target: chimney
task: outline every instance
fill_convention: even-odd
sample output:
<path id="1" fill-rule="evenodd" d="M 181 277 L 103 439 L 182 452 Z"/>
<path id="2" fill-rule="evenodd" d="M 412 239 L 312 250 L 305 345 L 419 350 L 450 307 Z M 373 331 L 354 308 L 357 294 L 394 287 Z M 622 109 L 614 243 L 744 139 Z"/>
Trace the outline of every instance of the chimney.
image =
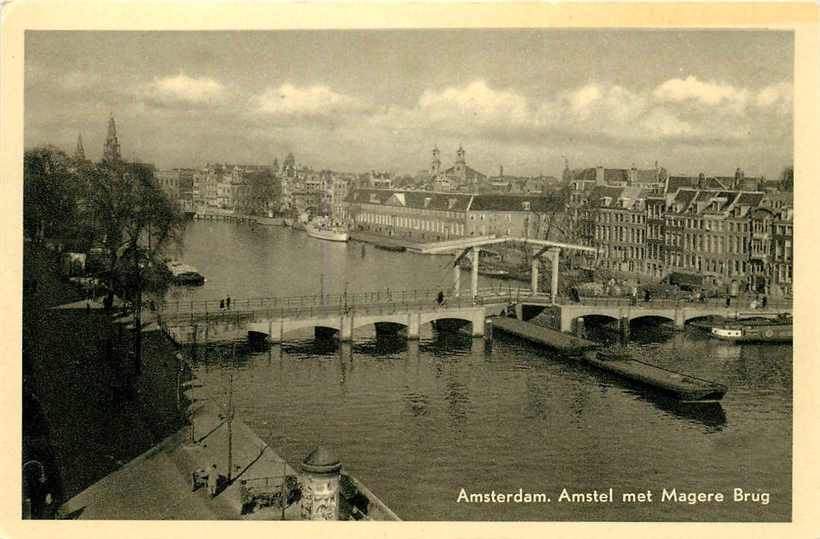
<path id="1" fill-rule="evenodd" d="M 601 166 L 597 166 L 596 169 L 596 185 L 605 185 L 605 181 L 604 168 Z"/>
<path id="2" fill-rule="evenodd" d="M 701 171 L 698 176 L 697 188 L 702 189 L 705 185 L 705 174 Z"/>
<path id="3" fill-rule="evenodd" d="M 503 165 L 500 165 L 499 176 L 503 178 L 504 174 Z"/>

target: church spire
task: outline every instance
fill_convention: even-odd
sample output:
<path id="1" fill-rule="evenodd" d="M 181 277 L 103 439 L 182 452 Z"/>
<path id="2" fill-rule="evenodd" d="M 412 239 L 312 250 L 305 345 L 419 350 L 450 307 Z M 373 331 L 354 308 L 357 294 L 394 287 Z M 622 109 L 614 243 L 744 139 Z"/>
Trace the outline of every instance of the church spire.
<path id="1" fill-rule="evenodd" d="M 85 161 L 86 157 L 85 156 L 81 133 L 78 136 L 74 156 L 75 160 L 80 161 Z"/>
<path id="2" fill-rule="evenodd" d="M 113 162 L 121 161 L 120 145 L 118 140 L 115 121 L 113 114 L 109 118 L 107 135 L 103 153 L 103 160 Z"/>

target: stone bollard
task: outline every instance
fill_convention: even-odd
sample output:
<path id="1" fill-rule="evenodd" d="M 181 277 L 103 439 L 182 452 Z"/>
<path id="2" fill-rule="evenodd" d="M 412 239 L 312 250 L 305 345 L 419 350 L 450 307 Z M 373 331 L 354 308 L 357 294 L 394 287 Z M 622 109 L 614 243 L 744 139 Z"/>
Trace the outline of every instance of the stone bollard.
<path id="1" fill-rule="evenodd" d="M 486 318 L 484 326 L 484 339 L 488 344 L 492 344 L 493 338 L 493 322 L 491 318 Z"/>
<path id="2" fill-rule="evenodd" d="M 332 452 L 320 446 L 309 453 L 302 462 L 302 470 L 301 519 L 306 520 L 339 520 L 339 490 L 341 473 L 341 463 Z"/>
<path id="3" fill-rule="evenodd" d="M 578 338 L 585 339 L 585 323 L 583 317 L 578 317 L 576 320 L 576 335 Z"/>

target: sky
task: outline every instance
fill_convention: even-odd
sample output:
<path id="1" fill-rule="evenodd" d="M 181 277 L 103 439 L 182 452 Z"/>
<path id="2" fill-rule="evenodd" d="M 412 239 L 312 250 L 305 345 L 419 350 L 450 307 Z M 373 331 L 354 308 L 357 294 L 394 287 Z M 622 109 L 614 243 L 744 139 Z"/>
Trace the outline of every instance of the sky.
<path id="1" fill-rule="evenodd" d="M 374 169 L 413 174 L 430 166 L 432 146 L 439 145 L 444 166 L 450 166 L 461 143 L 469 165 L 486 174 L 529 175 L 560 175 L 567 161 L 571 167 L 652 168 L 656 161 L 673 174 L 731 175 L 739 166 L 748 175 L 775 177 L 793 160 L 793 33 L 776 31 L 576 30 L 528 29 L 434 30 L 162 32 L 26 31 L 25 55 L 25 146 L 52 144 L 72 152 L 81 133 L 88 159 L 100 159 L 109 115 L 114 114 L 124 158 L 151 162 L 162 168 L 203 166 L 207 162 L 268 164 L 292 151 L 299 163 L 318 169 L 361 172 Z"/>

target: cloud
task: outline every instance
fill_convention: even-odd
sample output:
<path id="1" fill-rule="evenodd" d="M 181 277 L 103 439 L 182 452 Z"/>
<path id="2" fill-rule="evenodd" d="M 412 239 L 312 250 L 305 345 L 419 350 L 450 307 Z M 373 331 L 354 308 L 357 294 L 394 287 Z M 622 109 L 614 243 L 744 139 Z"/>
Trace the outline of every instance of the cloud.
<path id="1" fill-rule="evenodd" d="M 370 107 L 357 99 L 337 92 L 324 85 L 317 85 L 305 87 L 298 87 L 287 83 L 275 88 L 268 88 L 261 94 L 252 98 L 256 112 L 271 116 L 287 117 L 291 119 L 298 117 L 329 120 L 335 117 L 367 111 Z"/>
<path id="2" fill-rule="evenodd" d="M 654 90 L 653 95 L 657 100 L 664 102 L 682 102 L 691 101 L 710 106 L 725 105 L 737 112 L 743 111 L 749 99 L 749 90 L 735 87 L 727 83 L 721 83 L 713 81 L 704 82 L 693 76 L 689 76 L 684 79 L 676 78 L 665 81 Z"/>
<path id="3" fill-rule="evenodd" d="M 144 86 L 142 93 L 147 100 L 156 104 L 170 105 L 175 104 L 201 105 L 210 104 L 222 100 L 226 93 L 226 88 L 222 83 L 214 79 L 205 77 L 197 78 L 191 77 L 183 73 L 163 78 L 156 78 L 150 83 Z"/>
<path id="4" fill-rule="evenodd" d="M 423 93 L 418 101 L 417 112 L 435 122 L 461 121 L 482 125 L 502 125 L 515 124 L 526 121 L 528 110 L 527 100 L 514 92 L 490 88 L 484 80 L 476 80 L 462 87 L 449 87 L 437 92 L 428 90 Z"/>
<path id="5" fill-rule="evenodd" d="M 792 84 L 785 82 L 775 83 L 762 89 L 757 93 L 755 102 L 760 107 L 778 107 L 782 110 L 788 111 L 791 107 L 793 98 L 793 88 Z"/>

